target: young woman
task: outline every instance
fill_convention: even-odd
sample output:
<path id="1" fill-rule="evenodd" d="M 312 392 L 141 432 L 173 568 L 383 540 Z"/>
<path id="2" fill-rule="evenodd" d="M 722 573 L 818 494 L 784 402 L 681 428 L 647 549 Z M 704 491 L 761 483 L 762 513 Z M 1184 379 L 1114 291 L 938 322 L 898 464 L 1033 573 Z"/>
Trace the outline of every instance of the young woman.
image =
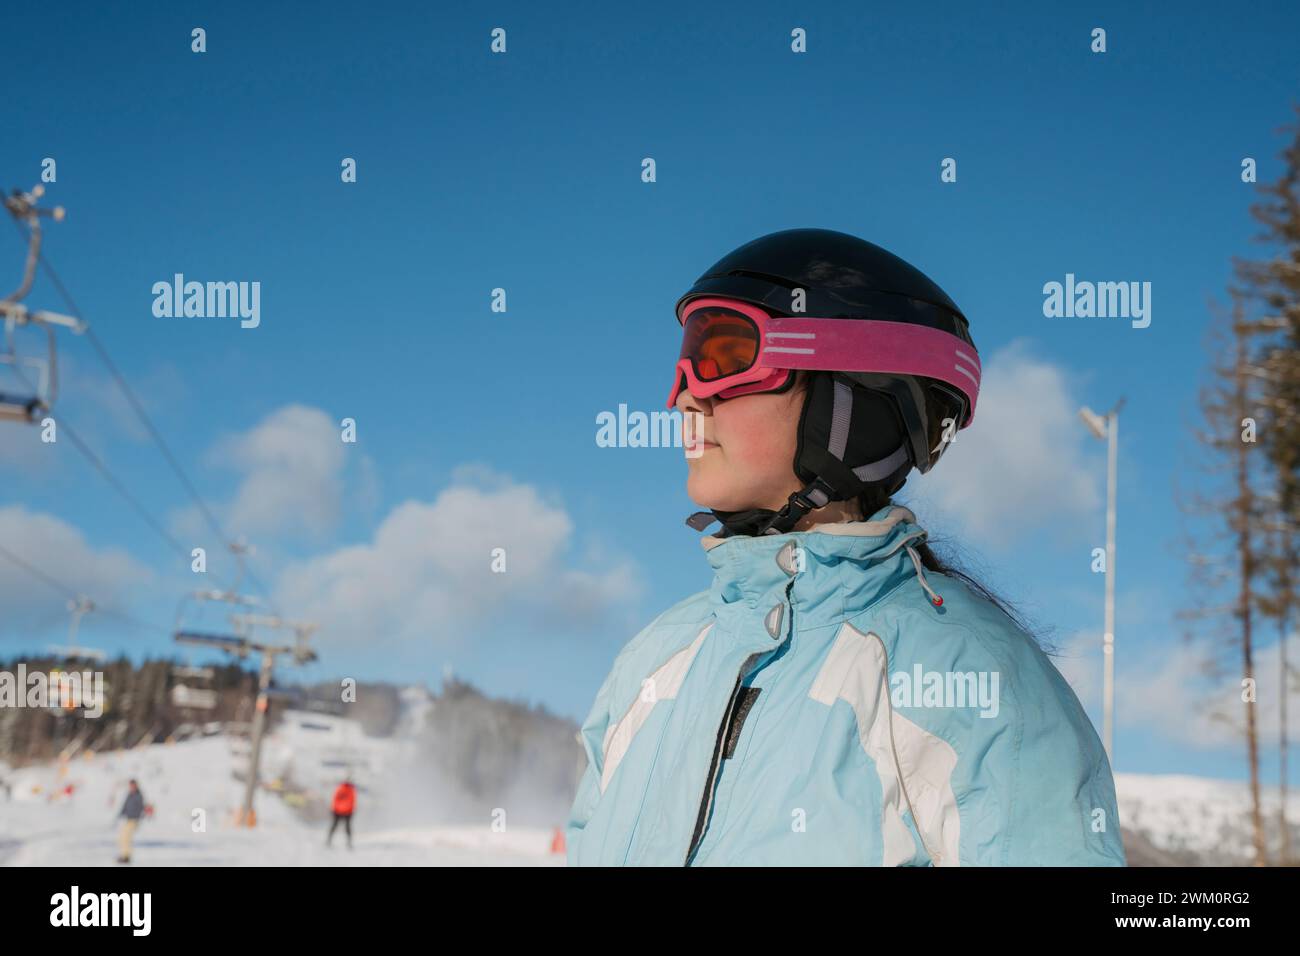
<path id="1" fill-rule="evenodd" d="M 1125 865 L 1112 775 L 1098 736 L 1070 687 L 1035 642 L 982 587 L 936 560 L 914 513 L 890 501 L 914 467 L 926 474 L 975 412 L 981 365 L 964 316 L 942 290 L 914 267 L 871 243 L 826 229 L 775 232 L 739 247 L 708 270 L 676 304 L 684 336 L 669 403 L 683 412 L 690 498 L 710 510 L 687 519 L 699 531 L 720 520 L 723 530 L 703 539 L 713 586 L 665 611 L 620 651 L 579 734 L 588 761 L 566 826 L 567 854 L 571 865 Z"/>

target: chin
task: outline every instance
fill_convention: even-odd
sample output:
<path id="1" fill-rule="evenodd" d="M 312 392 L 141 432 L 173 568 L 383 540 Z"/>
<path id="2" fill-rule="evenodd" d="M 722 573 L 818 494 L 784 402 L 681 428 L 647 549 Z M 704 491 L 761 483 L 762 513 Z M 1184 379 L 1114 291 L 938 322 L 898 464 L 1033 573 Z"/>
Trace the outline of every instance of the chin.
<path id="1" fill-rule="evenodd" d="M 752 507 L 745 503 L 749 498 L 737 492 L 732 483 L 728 482 L 725 475 L 711 474 L 699 474 L 693 471 L 688 478 L 687 487 L 688 496 L 697 506 L 707 509 L 725 511 L 740 511 Z"/>

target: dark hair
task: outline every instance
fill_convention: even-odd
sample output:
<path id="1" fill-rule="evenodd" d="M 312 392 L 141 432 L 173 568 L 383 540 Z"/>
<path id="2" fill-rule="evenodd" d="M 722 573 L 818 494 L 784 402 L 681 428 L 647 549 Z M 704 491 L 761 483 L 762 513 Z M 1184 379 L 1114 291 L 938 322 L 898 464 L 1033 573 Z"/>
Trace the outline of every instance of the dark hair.
<path id="1" fill-rule="evenodd" d="M 951 557 L 937 553 L 928 541 L 914 546 L 926 570 L 960 580 L 979 596 L 992 604 L 1008 617 L 1017 627 L 1037 642 L 1042 649 L 1051 656 L 1057 654 L 1060 650 L 1034 633 L 1040 629 L 1018 609 L 1004 598 L 1000 597 L 965 571 L 955 565 Z M 854 500 L 864 521 L 884 508 L 895 503 L 882 486 L 871 486 L 859 494 Z M 797 392 L 806 390 L 808 382 L 808 375 L 821 373 L 813 372 L 797 374 L 793 390 Z"/>

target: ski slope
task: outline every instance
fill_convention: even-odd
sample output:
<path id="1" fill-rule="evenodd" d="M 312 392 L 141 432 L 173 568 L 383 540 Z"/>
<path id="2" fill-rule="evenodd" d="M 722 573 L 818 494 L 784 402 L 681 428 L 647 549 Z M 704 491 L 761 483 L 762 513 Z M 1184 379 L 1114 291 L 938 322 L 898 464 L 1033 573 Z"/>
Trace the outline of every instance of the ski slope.
<path id="1" fill-rule="evenodd" d="M 1121 822 L 1124 827 L 1139 834 L 1163 851 L 1189 854 L 1202 865 L 1246 865 L 1253 857 L 1250 790 L 1246 782 L 1170 774 L 1166 775 L 1120 773 L 1115 776 Z M 1280 796 L 1277 786 L 1261 786 L 1261 804 L 1271 853 L 1279 845 L 1278 815 Z M 1294 845 L 1300 846 L 1300 793 L 1290 789 L 1287 796 L 1287 818 Z"/>
<path id="2" fill-rule="evenodd" d="M 115 866 L 118 814 L 129 778 L 136 778 L 155 815 L 142 821 L 135 842 L 134 864 L 161 866 L 563 866 L 564 854 L 551 852 L 552 829 L 507 825 L 505 832 L 493 832 L 489 807 L 483 807 L 484 825 L 413 825 L 411 821 L 437 819 L 437 799 L 425 774 L 411 773 L 421 762 L 412 732 L 424 715 L 415 706 L 392 738 L 368 738 L 352 720 L 290 711 L 265 741 L 262 780 L 285 778 L 326 797 L 346 771 L 361 787 L 351 852 L 340 830 L 331 849 L 324 845 L 328 823 L 306 823 L 273 792 L 257 794 L 258 827 L 251 829 L 233 827 L 234 812 L 243 800 L 243 785 L 234 775 L 244 765 L 246 741 L 222 735 L 77 758 L 62 766 L 52 762 L 7 773 L 13 796 L 8 803 L 0 790 L 0 866 Z M 1118 774 L 1115 778 L 1122 825 L 1155 847 L 1201 865 L 1241 865 L 1250 859 L 1249 792 L 1245 783 L 1175 775 Z M 1271 845 L 1276 843 L 1277 790 L 1266 786 L 1262 792 Z M 1300 846 L 1300 793 L 1288 798 L 1288 818 Z M 195 826 L 201 810 L 204 827 Z"/>
<path id="3" fill-rule="evenodd" d="M 348 851 L 342 829 L 335 833 L 333 848 L 324 846 L 328 825 L 306 825 L 272 792 L 257 794 L 258 827 L 250 829 L 233 827 L 233 813 L 243 800 L 243 785 L 232 776 L 239 759 L 232 755 L 232 741 L 223 735 L 170 744 L 157 744 L 130 751 L 110 752 L 73 760 L 64 767 L 53 764 L 31 766 L 11 773 L 12 800 L 6 803 L 0 791 L 0 866 L 114 866 L 117 853 L 117 814 L 125 796 L 127 779 L 136 778 L 155 815 L 142 820 L 136 835 L 133 865 L 160 866 L 564 866 L 564 854 L 550 853 L 550 830 L 512 827 L 493 833 L 488 819 L 483 826 L 406 827 L 372 831 L 367 827 L 364 797 L 354 820 L 354 850 Z M 197 811 L 203 811 L 204 829 L 196 830 Z M 70 796 L 62 792 L 69 783 L 74 788 Z"/>

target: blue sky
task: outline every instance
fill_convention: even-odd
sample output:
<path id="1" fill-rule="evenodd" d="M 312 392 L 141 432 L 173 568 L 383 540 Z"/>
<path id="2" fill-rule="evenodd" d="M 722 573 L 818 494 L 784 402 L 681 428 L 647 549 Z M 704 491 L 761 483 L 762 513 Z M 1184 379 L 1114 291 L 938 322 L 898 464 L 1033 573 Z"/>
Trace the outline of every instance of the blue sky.
<path id="1" fill-rule="evenodd" d="M 980 415 L 932 476 L 913 476 L 903 494 L 935 537 L 955 541 L 978 576 L 1047 627 L 1069 653 L 1060 663 L 1100 726 L 1101 576 L 1089 572 L 1091 549 L 1104 543 L 1104 449 L 1073 418 L 1079 403 L 1103 410 L 1124 394 L 1119 502 L 1117 770 L 1244 776 L 1244 759 L 1207 717 L 1211 699 L 1239 718 L 1233 684 L 1196 685 L 1193 665 L 1213 640 L 1184 649 L 1173 613 L 1191 603 L 1174 482 L 1197 488 L 1199 455 L 1190 439 L 1213 296 L 1222 299 L 1232 256 L 1256 253 L 1241 159 L 1255 157 L 1261 182 L 1275 180 L 1300 77 L 1293 3 L 1230 9 L 1093 4 L 1066 13 L 1031 4 L 875 9 L 849 3 L 609 6 L 493 4 L 474 11 L 323 4 L 298 12 L 257 4 L 54 4 L 6 14 L 9 33 L 35 39 L 6 51 L 7 135 L 0 138 L 0 187 L 31 187 L 46 156 L 58 162 L 48 194 L 69 216 L 47 230 L 46 254 L 224 527 L 257 545 L 252 567 L 286 615 L 320 621 L 321 661 L 304 676 L 439 681 L 445 665 L 495 694 L 525 698 L 580 720 L 618 649 L 659 611 L 709 584 L 709 567 L 690 528 L 681 449 L 597 447 L 598 412 L 661 409 L 678 343 L 672 305 L 700 272 L 736 245 L 776 229 L 813 225 L 858 234 L 918 264 L 962 306 L 986 367 Z M 181 594 L 199 585 L 180 557 L 64 442 L 42 446 L 34 430 L 6 424 L 0 432 L 0 532 L 34 564 L 157 629 L 128 628 L 103 615 L 86 618 L 83 641 L 139 657 L 173 652 L 168 632 Z M 219 549 L 86 341 L 61 335 L 61 414 L 177 538 Z M 260 281 L 261 326 L 243 330 L 233 318 L 155 318 L 151 287 L 179 272 L 199 281 Z M 1042 286 L 1066 277 L 1152 283 L 1152 321 L 1044 318 Z M 0 571 L 0 654 L 40 648 L 62 637 L 66 619 L 58 595 L 9 566 Z M 23 255 L 18 235 L 0 240 L 0 266 L 12 285 Z M 27 302 L 64 311 L 53 285 L 41 278 Z M 487 548 L 507 544 L 508 573 L 484 576 Z M 336 441 L 342 418 L 357 420 L 357 443 Z M 507 29 L 507 54 L 488 52 L 493 27 Z M 808 54 L 790 52 L 792 28 L 807 29 Z M 1107 53 L 1090 53 L 1090 30 L 1107 29 Z M 357 159 L 358 182 L 340 182 L 342 158 Z M 207 53 L 190 52 L 193 27 L 207 29 Z M 944 157 L 957 159 L 958 182 L 939 181 Z M 656 159 L 657 182 L 641 182 L 642 158 Z M 490 311 L 495 287 L 506 288 L 508 312 Z M 216 554 L 211 569 L 230 581 L 230 561 Z"/>

